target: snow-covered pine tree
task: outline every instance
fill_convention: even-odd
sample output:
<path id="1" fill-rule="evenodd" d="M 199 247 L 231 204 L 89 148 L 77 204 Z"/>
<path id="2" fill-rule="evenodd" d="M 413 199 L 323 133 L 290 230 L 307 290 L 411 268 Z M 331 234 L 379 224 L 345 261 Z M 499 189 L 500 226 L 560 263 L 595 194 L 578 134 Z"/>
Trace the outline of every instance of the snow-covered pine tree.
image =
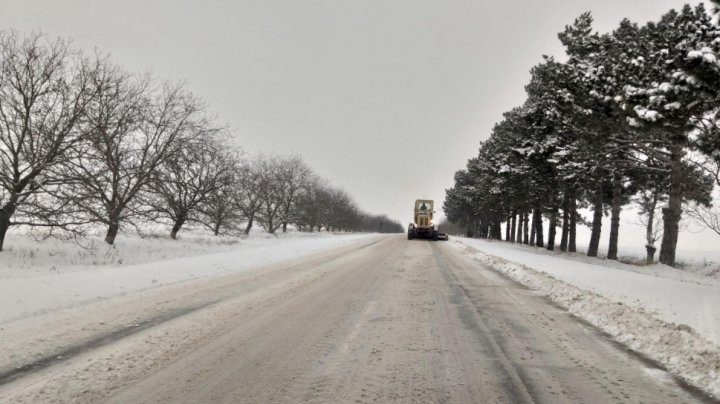
<path id="1" fill-rule="evenodd" d="M 454 176 L 454 184 L 452 188 L 446 190 L 446 196 L 443 205 L 443 209 L 447 217 L 450 221 L 459 225 L 464 229 L 466 236 L 473 237 L 477 234 L 477 219 L 471 191 L 472 187 L 472 180 L 467 170 L 463 169 L 456 172 Z"/>
<path id="2" fill-rule="evenodd" d="M 695 133 L 697 122 L 716 109 L 717 95 L 710 91 L 712 84 L 694 73 L 698 71 L 709 72 L 717 68 L 717 48 L 720 32 L 702 4 L 694 8 L 686 6 L 679 12 L 672 10 L 664 15 L 657 23 L 649 23 L 639 29 L 632 42 L 626 34 L 620 43 L 623 47 L 625 57 L 621 62 L 619 69 L 627 74 L 628 78 L 622 92 L 618 93 L 614 99 L 627 114 L 627 122 L 635 134 L 635 139 L 630 146 L 637 152 L 660 162 L 668 175 L 668 204 L 663 210 L 664 231 L 659 260 L 668 265 L 674 265 L 683 202 L 689 198 L 703 198 L 710 190 L 706 188 L 689 188 L 689 184 L 701 184 L 706 182 L 698 178 L 691 180 L 686 176 L 701 172 L 689 168 L 688 152 L 699 149 L 698 138 Z"/>
<path id="3" fill-rule="evenodd" d="M 611 225 L 608 258 L 617 259 L 620 216 L 621 207 L 628 202 L 623 186 L 632 164 L 619 142 L 628 136 L 622 129 L 622 118 L 617 106 L 613 104 L 611 96 L 622 82 L 622 77 L 618 77 L 614 72 L 618 55 L 613 36 L 592 33 L 592 16 L 588 13 L 584 13 L 574 23 L 558 35 L 568 54 L 568 78 L 565 82 L 567 91 L 574 96 L 575 103 L 582 113 L 576 115 L 576 131 L 581 134 L 577 139 L 582 145 L 572 163 L 580 168 L 584 169 L 580 189 L 593 207 L 592 231 L 588 251 L 588 256 L 597 256 L 601 232 L 605 204 L 609 202 L 611 209 Z"/>

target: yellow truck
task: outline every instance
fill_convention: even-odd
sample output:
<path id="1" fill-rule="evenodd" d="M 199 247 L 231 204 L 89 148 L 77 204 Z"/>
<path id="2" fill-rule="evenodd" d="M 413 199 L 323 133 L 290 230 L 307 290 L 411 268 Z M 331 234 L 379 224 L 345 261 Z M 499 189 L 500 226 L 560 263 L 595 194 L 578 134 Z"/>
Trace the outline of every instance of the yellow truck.
<path id="1" fill-rule="evenodd" d="M 438 240 L 448 240 L 448 235 L 440 232 L 437 226 L 433 221 L 434 209 L 433 211 L 434 204 L 433 200 L 421 199 L 415 200 L 414 213 L 414 222 L 409 224 L 408 231 L 408 240 L 417 239 L 415 238 Z"/>

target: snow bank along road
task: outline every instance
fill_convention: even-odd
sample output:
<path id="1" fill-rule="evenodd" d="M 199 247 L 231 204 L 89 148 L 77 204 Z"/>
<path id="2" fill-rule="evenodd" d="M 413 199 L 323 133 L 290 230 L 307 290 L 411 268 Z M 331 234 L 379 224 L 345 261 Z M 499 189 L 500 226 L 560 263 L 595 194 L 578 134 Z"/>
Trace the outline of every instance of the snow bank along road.
<path id="1" fill-rule="evenodd" d="M 68 310 L 49 319 L 13 323 L 1 331 L 0 398 L 2 402 L 196 402 L 349 402 L 356 403 L 383 402 L 622 403 L 626 402 L 669 403 L 708 401 L 700 395 L 679 385 L 670 375 L 635 358 L 596 331 L 524 288 L 493 271 L 467 259 L 447 244 L 406 240 L 401 235 L 369 239 L 283 263 L 233 274 L 189 281 Z M 22 358 L 27 366 L 15 368 Z"/>

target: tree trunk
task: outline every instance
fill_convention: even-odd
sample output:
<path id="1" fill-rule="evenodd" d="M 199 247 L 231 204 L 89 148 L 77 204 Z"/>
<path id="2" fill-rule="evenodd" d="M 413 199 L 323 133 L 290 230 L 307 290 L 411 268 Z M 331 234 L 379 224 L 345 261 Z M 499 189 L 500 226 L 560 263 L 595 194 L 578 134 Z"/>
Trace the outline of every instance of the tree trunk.
<path id="1" fill-rule="evenodd" d="M 267 229 L 268 233 L 273 234 L 275 234 L 274 222 L 272 217 L 271 215 L 268 219 L 267 224 Z"/>
<path id="2" fill-rule="evenodd" d="M 493 221 L 491 228 L 492 238 L 497 240 L 502 241 L 502 230 L 501 223 L 499 219 L 497 219 Z"/>
<path id="3" fill-rule="evenodd" d="M 597 257 L 598 253 L 602 224 L 603 208 L 603 186 L 602 181 L 599 181 L 594 198 L 594 208 L 593 219 L 590 243 L 588 249 L 587 255 L 593 257 Z"/>
<path id="4" fill-rule="evenodd" d="M 536 233 L 536 241 L 535 245 L 538 247 L 544 247 L 544 237 L 542 217 L 542 213 L 541 209 L 535 209 L 534 213 L 534 217 Z"/>
<path id="5" fill-rule="evenodd" d="M 523 244 L 528 245 L 529 243 L 529 214 L 526 210 L 523 214 Z"/>
<path id="6" fill-rule="evenodd" d="M 576 244 L 577 224 L 577 202 L 574 193 L 569 197 L 569 225 L 568 234 L 569 238 L 568 243 L 568 252 L 577 252 Z"/>
<path id="7" fill-rule="evenodd" d="M 221 221 L 218 220 L 215 224 L 214 227 L 213 232 L 215 236 L 219 236 L 220 234 L 221 225 Z"/>
<path id="8" fill-rule="evenodd" d="M 178 218 L 175 222 L 170 234 L 171 239 L 176 240 L 177 240 L 177 234 L 183 225 L 186 219 L 182 218 Z"/>
<path id="9" fill-rule="evenodd" d="M 505 239 L 506 241 L 510 241 L 511 239 L 511 222 L 512 220 L 511 216 L 508 216 L 506 222 L 505 235 Z"/>
<path id="10" fill-rule="evenodd" d="M 653 245 L 647 245 L 645 246 L 646 250 L 646 265 L 650 265 L 654 264 L 654 256 L 657 250 L 657 248 Z"/>
<path id="11" fill-rule="evenodd" d="M 249 231 L 250 232 L 254 222 L 254 215 L 251 215 L 248 219 L 244 232 L 245 235 L 249 235 Z"/>
<path id="12" fill-rule="evenodd" d="M 105 242 L 110 245 L 113 245 L 116 237 L 119 231 L 119 225 L 118 221 L 113 220 L 108 227 L 107 234 L 106 232 Z"/>
<path id="13" fill-rule="evenodd" d="M 4 250 L 3 249 L 5 236 L 10 226 L 10 219 L 13 213 L 9 213 L 6 209 L 6 207 L 2 208 L 4 209 L 0 209 L 0 251 Z"/>
<path id="14" fill-rule="evenodd" d="M 512 214 L 511 220 L 509 224 L 511 228 L 510 233 L 510 241 L 514 243 L 516 239 L 516 226 L 517 212 L 514 211 Z"/>
<path id="15" fill-rule="evenodd" d="M 522 239 L 523 219 L 522 212 L 518 212 L 517 215 L 517 232 L 515 240 L 516 243 L 522 243 L 523 237 Z"/>
<path id="16" fill-rule="evenodd" d="M 535 246 L 536 240 L 537 227 L 536 214 L 536 210 L 533 210 L 532 213 L 530 220 L 530 226 L 531 224 L 530 233 L 530 238 L 529 245 L 534 246 Z"/>
<path id="17" fill-rule="evenodd" d="M 653 194 L 653 199 L 651 205 L 649 210 L 648 208 L 648 222 L 646 230 L 646 265 L 652 265 L 654 262 L 654 256 L 657 250 L 655 246 L 654 228 L 655 212 L 657 207 L 657 203 L 659 198 L 659 191 L 655 190 Z"/>
<path id="18" fill-rule="evenodd" d="M 671 266 L 675 266 L 676 247 L 679 231 L 679 224 L 682 214 L 683 180 L 682 165 L 683 151 L 681 138 L 675 137 L 670 150 L 671 155 L 670 160 L 670 181 L 668 195 L 668 206 L 663 209 L 663 235 L 659 259 L 661 263 Z"/>
<path id="19" fill-rule="evenodd" d="M 622 175 L 616 172 L 613 176 L 613 192 L 611 206 L 611 223 L 610 234 L 607 259 L 617 260 L 620 219 L 621 206 L 622 202 Z"/>
<path id="20" fill-rule="evenodd" d="M 7 232 L 11 225 L 11 219 L 16 209 L 17 196 L 15 196 L 10 198 L 4 206 L 0 210 L 0 251 L 3 251 L 4 241 Z"/>
<path id="21" fill-rule="evenodd" d="M 560 248 L 562 252 L 566 252 L 568 250 L 569 216 L 569 205 L 568 196 L 566 192 L 563 202 L 563 211 L 561 233 L 561 237 Z"/>
<path id="22" fill-rule="evenodd" d="M 548 238 L 547 247 L 548 250 L 553 251 L 555 246 L 556 230 L 556 223 L 559 210 L 557 207 L 554 207 L 550 213 Z"/>

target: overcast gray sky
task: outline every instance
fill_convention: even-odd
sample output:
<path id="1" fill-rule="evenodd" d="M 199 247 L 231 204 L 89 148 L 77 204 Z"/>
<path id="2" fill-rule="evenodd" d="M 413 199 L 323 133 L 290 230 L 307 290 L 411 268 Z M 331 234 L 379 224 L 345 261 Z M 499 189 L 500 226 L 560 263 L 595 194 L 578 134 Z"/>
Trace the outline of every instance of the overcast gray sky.
<path id="1" fill-rule="evenodd" d="M 134 71 L 152 70 L 159 77 L 187 81 L 191 90 L 208 101 L 221 120 L 230 125 L 237 140 L 246 150 L 301 154 L 318 173 L 349 192 L 367 212 L 386 213 L 406 224 L 414 198 L 431 198 L 442 204 L 445 189 L 453 185 L 453 173 L 478 152 L 478 142 L 486 137 L 503 112 L 522 103 L 529 70 L 545 54 L 563 56 L 556 34 L 582 12 L 592 10 L 599 31 L 612 30 L 624 16 L 639 22 L 655 19 L 671 8 L 680 8 L 684 2 L 669 0 L 511 0 L 481 1 L 357 0 L 153 1 L 49 0 L 15 1 L 1 0 L 0 26 L 25 31 L 40 29 L 50 35 L 74 38 L 76 46 L 109 52 L 115 61 Z"/>

